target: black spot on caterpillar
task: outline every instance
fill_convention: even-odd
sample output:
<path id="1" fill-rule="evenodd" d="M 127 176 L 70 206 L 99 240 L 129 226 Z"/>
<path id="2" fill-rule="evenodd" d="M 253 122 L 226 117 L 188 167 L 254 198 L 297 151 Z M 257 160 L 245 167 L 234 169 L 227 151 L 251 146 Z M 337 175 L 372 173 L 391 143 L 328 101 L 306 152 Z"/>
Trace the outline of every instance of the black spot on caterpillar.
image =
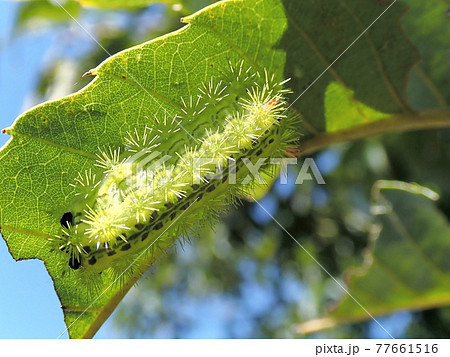
<path id="1" fill-rule="evenodd" d="M 69 267 L 72 269 L 76 270 L 80 268 L 81 266 L 81 261 L 77 258 L 72 258 L 74 259 L 69 259 Z"/>
<path id="2" fill-rule="evenodd" d="M 122 251 L 126 251 L 130 249 L 131 247 L 132 246 L 128 243 L 124 245 L 123 245 L 120 250 Z"/>
<path id="3" fill-rule="evenodd" d="M 68 228 L 72 225 L 74 224 L 74 220 L 73 222 L 74 217 L 72 213 L 71 212 L 67 212 L 63 214 L 60 220 L 60 223 L 63 227 Z"/>

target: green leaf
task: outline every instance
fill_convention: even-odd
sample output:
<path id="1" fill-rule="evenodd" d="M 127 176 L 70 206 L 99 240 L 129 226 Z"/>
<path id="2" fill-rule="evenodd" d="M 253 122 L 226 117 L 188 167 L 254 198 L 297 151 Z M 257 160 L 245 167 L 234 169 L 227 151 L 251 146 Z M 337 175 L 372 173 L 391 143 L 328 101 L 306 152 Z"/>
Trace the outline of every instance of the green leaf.
<path id="1" fill-rule="evenodd" d="M 37 1 L 26 1 L 20 8 L 17 18 L 17 23 L 19 27 L 26 27 L 29 25 L 35 25 L 36 20 L 51 22 L 68 22 L 73 20 L 68 16 L 67 11 L 70 15 L 77 18 L 80 12 L 80 7 L 78 3 L 74 1 L 67 1 L 63 4 L 65 11 L 57 4 L 44 0 L 39 0 Z"/>
<path id="2" fill-rule="evenodd" d="M 391 2 L 349 0 L 329 1 L 325 0 L 311 1 L 297 1 L 283 0 L 288 18 L 288 27 L 279 46 L 287 52 L 285 77 L 292 78 L 290 85 L 295 94 L 293 98 L 308 90 L 293 105 L 303 117 L 305 130 L 310 134 L 315 134 L 329 130 L 333 130 L 367 122 L 375 118 L 364 111 L 355 116 L 355 112 L 363 105 L 378 112 L 392 114 L 410 111 L 405 90 L 409 72 L 419 59 L 418 53 L 406 37 L 400 26 L 399 19 L 406 11 L 406 7 L 398 1 L 390 7 Z M 342 55 L 354 40 L 376 20 L 372 27 Z M 329 89 L 330 83 L 337 83 L 343 90 L 338 91 Z M 339 59 L 317 82 L 313 83 L 338 57 Z M 343 96 L 346 97 L 343 108 L 339 103 Z M 343 114 L 347 111 L 351 112 L 348 119 Z"/>
<path id="3" fill-rule="evenodd" d="M 402 18 L 402 22 L 408 35 L 421 52 L 423 58 L 420 64 L 413 70 L 408 88 L 408 94 L 414 104 L 415 109 L 427 109 L 439 107 L 447 107 L 450 99 L 450 79 L 448 75 L 448 38 L 450 38 L 450 29 L 447 11 L 448 7 L 448 3 L 441 0 L 431 0 L 427 1 L 415 0 L 408 0 L 408 4 L 410 11 Z"/>
<path id="4" fill-rule="evenodd" d="M 174 4 L 179 4 L 181 1 L 173 0 L 162 0 L 158 1 L 152 0 L 77 0 L 83 6 L 90 7 L 94 7 L 106 9 L 132 9 L 145 7 L 152 3 L 159 2 L 157 3 Z"/>
<path id="5" fill-rule="evenodd" d="M 285 56 L 282 50 L 273 50 L 273 46 L 279 41 L 286 27 L 282 4 L 276 0 L 266 1 L 228 1 L 220 3 L 182 20 L 189 25 L 169 35 L 124 51 L 108 59 L 89 73 L 98 75 L 87 87 L 71 96 L 33 108 L 19 117 L 12 127 L 4 130 L 13 137 L 0 153 L 0 187 L 6 192 L 0 199 L 1 231 L 15 260 L 37 258 L 43 260 L 52 278 L 64 311 L 65 320 L 72 338 L 89 337 L 93 335 L 140 276 L 141 273 L 123 277 L 121 284 L 114 284 L 112 277 L 104 276 L 100 286 L 91 286 L 87 283 L 80 284 L 83 278 L 78 270 L 65 273 L 67 262 L 61 262 L 50 250 L 49 239 L 61 230 L 60 220 L 73 196 L 73 183 L 78 174 L 94 164 L 99 147 L 119 145 L 128 131 L 145 125 L 148 117 L 162 112 L 161 104 L 169 113 L 180 110 L 180 96 L 188 97 L 201 83 L 229 66 L 229 61 L 238 63 L 242 61 L 261 71 L 265 68 L 277 78 L 282 78 Z"/>
<path id="6" fill-rule="evenodd" d="M 360 102 L 354 100 L 354 92 L 348 89 L 342 85 L 336 82 L 331 82 L 326 89 L 325 98 L 325 117 L 332 119 L 327 121 L 326 131 L 331 132 L 366 123 L 389 117 L 390 115 L 386 113 L 379 112 L 367 106 Z"/>
<path id="7" fill-rule="evenodd" d="M 357 269 L 352 269 L 347 272 L 348 292 L 373 316 L 385 315 L 401 309 L 414 310 L 450 305 L 450 264 L 448 258 L 450 251 L 450 228 L 448 220 L 436 207 L 431 198 L 436 199 L 436 193 L 417 185 L 400 182 L 380 181 L 374 187 L 374 203 L 372 210 L 378 218 L 372 229 L 371 245 L 367 253 L 365 265 Z M 307 322 L 299 326 L 300 332 L 307 333 L 346 323 L 370 319 L 370 315 L 346 294 L 327 318 Z"/>

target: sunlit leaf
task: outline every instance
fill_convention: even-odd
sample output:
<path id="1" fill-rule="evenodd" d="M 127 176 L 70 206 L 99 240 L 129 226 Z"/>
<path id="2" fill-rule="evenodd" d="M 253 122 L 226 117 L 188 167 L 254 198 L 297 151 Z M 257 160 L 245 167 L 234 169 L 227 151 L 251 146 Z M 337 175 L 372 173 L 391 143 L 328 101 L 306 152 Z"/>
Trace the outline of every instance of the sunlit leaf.
<path id="1" fill-rule="evenodd" d="M 331 132 L 341 129 L 344 129 L 356 125 L 370 122 L 389 117 L 390 115 L 386 113 L 379 112 L 358 101 L 354 98 L 354 92 L 336 82 L 331 82 L 327 88 L 325 95 L 325 114 L 326 118 L 331 118 L 325 123 L 327 124 L 326 131 Z"/>

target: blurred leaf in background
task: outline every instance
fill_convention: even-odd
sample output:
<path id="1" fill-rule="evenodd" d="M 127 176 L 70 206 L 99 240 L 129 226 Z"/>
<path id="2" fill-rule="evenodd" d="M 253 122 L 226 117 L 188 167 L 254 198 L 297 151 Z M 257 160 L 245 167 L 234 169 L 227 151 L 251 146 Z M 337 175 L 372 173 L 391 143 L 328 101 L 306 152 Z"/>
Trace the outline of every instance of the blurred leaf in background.
<path id="1" fill-rule="evenodd" d="M 256 204 L 246 203 L 241 207 L 226 214 L 213 232 L 203 232 L 189 244 L 180 245 L 150 269 L 123 301 L 114 317 L 115 328 L 122 335 L 134 337 L 298 337 L 298 324 L 327 316 L 345 294 Z M 446 129 L 400 134 L 392 134 L 333 146 L 313 156 L 327 184 L 320 187 L 307 180 L 302 186 L 293 184 L 299 169 L 291 168 L 288 185 L 277 180 L 269 193 L 260 202 L 334 277 L 342 277 L 347 269 L 363 266 L 363 251 L 370 246 L 369 238 L 373 221 L 370 211 L 370 190 L 377 179 L 390 179 L 418 182 L 437 191 L 441 197 L 435 208 L 443 219 L 450 217 L 450 186 L 448 178 L 450 163 L 450 131 Z M 423 60 L 412 72 L 407 83 L 407 97 L 400 98 L 400 104 L 417 109 L 433 109 L 447 106 L 450 96 L 448 78 L 448 20 L 445 16 L 446 4 L 440 0 L 425 1 L 412 0 L 404 3 L 412 9 L 400 19 L 407 35 L 419 50 Z M 96 38 L 111 54 L 180 27 L 179 17 L 183 15 L 176 7 L 156 5 L 123 12 L 99 12 L 73 5 L 73 16 L 89 19 Z M 330 115 L 338 116 L 333 103 L 355 101 L 354 90 L 359 86 L 358 75 L 343 72 L 344 84 L 327 79 L 302 97 L 298 105 L 299 111 L 306 114 L 305 128 L 330 131 L 344 128 L 337 121 L 327 122 Z M 65 85 L 69 73 L 77 77 L 109 56 L 101 49 L 91 46 L 82 56 L 63 56 L 47 65 L 37 90 L 42 100 L 62 96 L 82 87 L 87 83 L 87 79 L 73 79 L 72 88 Z M 406 311 L 381 318 L 380 322 L 397 337 L 448 337 L 445 326 L 450 326 L 450 309 L 443 307 L 420 312 Z M 372 320 L 318 332 L 313 337 L 383 337 Z M 311 72 L 305 73 L 293 65 L 287 68 L 297 88 L 306 88 L 322 69 L 305 49 L 301 54 L 292 53 L 294 59 L 302 58 Z M 394 104 L 389 109 L 377 104 L 366 108 L 363 95 L 358 109 L 367 113 L 361 117 L 376 120 L 399 110 Z M 33 11 L 27 10 L 37 1 L 23 4 L 17 24 L 20 28 L 36 17 L 41 17 L 38 4 Z M 311 10 L 311 17 L 320 18 L 331 9 L 323 5 L 318 13 Z M 336 50 L 335 56 L 330 55 L 329 62 L 355 37 L 353 33 Z M 321 107 L 315 91 L 329 94 Z M 413 50 L 405 54 L 412 64 L 417 61 Z M 399 210 L 408 208 L 407 200 L 399 200 Z M 57 22 L 66 22 L 66 31 L 70 31 L 70 22 L 56 17 Z M 345 67 L 345 63 L 337 68 L 338 78 Z M 392 29 L 379 29 L 381 37 Z M 313 30 L 316 22 L 304 23 Z M 380 72 L 374 71 L 373 76 L 377 80 Z M 41 2 L 43 7 L 54 6 Z M 351 12 L 341 15 L 352 17 Z M 330 44 L 318 43 L 322 47 Z"/>

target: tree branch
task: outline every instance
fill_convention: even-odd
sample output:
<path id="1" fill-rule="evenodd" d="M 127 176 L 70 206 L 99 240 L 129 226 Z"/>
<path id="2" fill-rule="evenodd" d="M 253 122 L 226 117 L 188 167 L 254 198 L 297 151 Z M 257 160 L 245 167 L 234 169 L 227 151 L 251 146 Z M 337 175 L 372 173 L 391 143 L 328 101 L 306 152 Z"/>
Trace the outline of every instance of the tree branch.
<path id="1" fill-rule="evenodd" d="M 300 152 L 299 156 L 303 156 L 308 155 L 325 148 L 336 143 L 356 140 L 379 134 L 417 130 L 432 129 L 450 127 L 450 109 L 444 109 L 442 110 L 435 110 L 416 113 L 411 113 L 396 115 L 387 118 L 341 130 L 328 133 L 323 133 L 307 139 L 300 144 Z"/>

